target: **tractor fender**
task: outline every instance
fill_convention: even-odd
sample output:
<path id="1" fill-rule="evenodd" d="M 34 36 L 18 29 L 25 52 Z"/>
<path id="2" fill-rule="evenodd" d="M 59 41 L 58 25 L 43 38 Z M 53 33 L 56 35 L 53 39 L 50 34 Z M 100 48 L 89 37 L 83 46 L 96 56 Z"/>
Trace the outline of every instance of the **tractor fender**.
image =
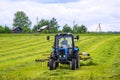
<path id="1" fill-rule="evenodd" d="M 77 48 L 74 48 L 74 51 L 79 51 L 79 48 L 75 47 Z"/>
<path id="2" fill-rule="evenodd" d="M 56 56 L 54 52 L 51 52 L 50 59 L 54 59 L 55 61 L 56 57 Z"/>

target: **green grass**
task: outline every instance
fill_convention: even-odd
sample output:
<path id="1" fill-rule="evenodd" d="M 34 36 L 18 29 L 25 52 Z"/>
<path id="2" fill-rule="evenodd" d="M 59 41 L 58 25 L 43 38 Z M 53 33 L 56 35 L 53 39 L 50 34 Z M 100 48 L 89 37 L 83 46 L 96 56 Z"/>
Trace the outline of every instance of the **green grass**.
<path id="1" fill-rule="evenodd" d="M 33 61 L 36 59 L 43 58 L 47 57 L 42 55 L 47 54 L 49 54 L 51 51 L 51 46 L 53 45 L 54 35 L 55 34 L 50 35 L 52 36 L 50 41 L 48 42 L 46 39 L 47 34 L 0 34 L 0 80 L 119 80 L 120 78 L 120 35 L 118 34 L 80 34 L 80 40 L 76 41 L 76 47 L 77 45 L 80 49 L 80 51 L 85 51 L 91 54 L 92 60 L 85 61 L 81 61 L 81 66 L 79 69 L 75 70 L 70 70 L 69 66 L 60 64 L 60 65 L 56 70 L 50 71 L 48 67 L 47 66 L 47 62 L 42 62 L 44 63 L 38 62 Z"/>

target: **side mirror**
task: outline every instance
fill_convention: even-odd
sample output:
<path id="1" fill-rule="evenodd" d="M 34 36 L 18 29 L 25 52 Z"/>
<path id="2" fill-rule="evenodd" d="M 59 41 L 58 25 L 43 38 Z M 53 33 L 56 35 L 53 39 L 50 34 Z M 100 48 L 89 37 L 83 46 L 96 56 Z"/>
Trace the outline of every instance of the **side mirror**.
<path id="1" fill-rule="evenodd" d="M 48 42 L 50 40 L 50 36 L 47 36 L 46 40 L 47 38 Z"/>
<path id="2" fill-rule="evenodd" d="M 75 39 L 79 40 L 79 36 L 78 34 L 75 38 Z"/>

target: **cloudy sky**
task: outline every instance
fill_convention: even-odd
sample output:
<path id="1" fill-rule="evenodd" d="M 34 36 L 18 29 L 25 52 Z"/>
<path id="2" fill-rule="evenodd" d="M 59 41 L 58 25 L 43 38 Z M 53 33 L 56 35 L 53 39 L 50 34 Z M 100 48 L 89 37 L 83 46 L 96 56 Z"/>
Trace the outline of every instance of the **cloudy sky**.
<path id="1" fill-rule="evenodd" d="M 36 17 L 40 18 L 39 19 L 39 20 L 43 18 L 46 19 L 50 19 L 53 17 L 55 17 L 59 23 L 59 24 L 62 27 L 60 28 L 61 30 L 63 25 L 67 23 L 68 25 L 73 26 L 73 22 L 75 22 L 75 24 L 79 24 L 79 25 L 83 24 L 87 27 L 89 31 L 95 31 L 98 26 L 99 23 L 101 23 L 102 32 L 103 31 L 120 31 L 120 0 L 0 0 L 0 25 L 6 25 L 12 27 L 14 15 L 17 11 L 23 11 L 25 12 L 28 17 L 29 15 L 29 17 L 32 22 L 32 26 L 34 26 L 36 23 Z"/>

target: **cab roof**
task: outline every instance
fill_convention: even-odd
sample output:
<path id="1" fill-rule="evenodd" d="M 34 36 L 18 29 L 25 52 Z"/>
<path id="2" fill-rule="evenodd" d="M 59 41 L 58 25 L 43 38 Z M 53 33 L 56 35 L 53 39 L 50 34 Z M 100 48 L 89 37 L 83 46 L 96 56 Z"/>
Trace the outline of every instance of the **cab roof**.
<path id="1" fill-rule="evenodd" d="M 70 33 L 59 33 L 55 36 L 69 36 L 67 35 L 72 36 L 74 36 Z"/>

